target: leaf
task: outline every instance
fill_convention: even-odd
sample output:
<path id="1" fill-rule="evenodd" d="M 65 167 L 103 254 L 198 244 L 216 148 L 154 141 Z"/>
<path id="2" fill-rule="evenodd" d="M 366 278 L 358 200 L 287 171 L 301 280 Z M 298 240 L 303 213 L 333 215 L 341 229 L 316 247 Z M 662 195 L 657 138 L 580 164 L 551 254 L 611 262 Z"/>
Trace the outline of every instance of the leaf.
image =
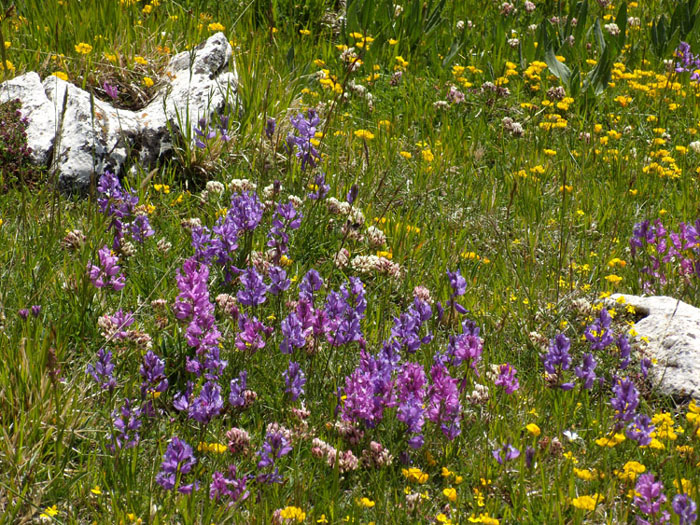
<path id="1" fill-rule="evenodd" d="M 574 34 L 575 44 L 579 45 L 583 43 L 582 38 L 588 12 L 588 0 L 584 0 L 578 4 L 577 15 L 577 24 L 573 34 Z"/>
<path id="2" fill-rule="evenodd" d="M 568 89 L 571 76 L 571 70 L 563 63 L 558 60 L 555 55 L 554 50 L 551 48 L 545 52 L 545 60 L 551 73 L 561 80 Z"/>
<path id="3" fill-rule="evenodd" d="M 289 49 L 286 55 L 286 61 L 288 66 L 290 70 L 294 70 L 294 61 L 295 55 L 294 44 L 290 45 Z"/>
<path id="4" fill-rule="evenodd" d="M 619 49 L 623 49 L 625 45 L 626 38 L 627 18 L 627 3 L 625 0 L 620 6 L 616 17 L 615 22 L 618 27 L 620 32 L 617 38 L 617 44 Z"/>
<path id="5" fill-rule="evenodd" d="M 597 18 L 594 24 L 593 29 L 594 34 L 597 44 L 602 52 L 606 47 L 606 42 L 602 30 L 599 17 Z"/>

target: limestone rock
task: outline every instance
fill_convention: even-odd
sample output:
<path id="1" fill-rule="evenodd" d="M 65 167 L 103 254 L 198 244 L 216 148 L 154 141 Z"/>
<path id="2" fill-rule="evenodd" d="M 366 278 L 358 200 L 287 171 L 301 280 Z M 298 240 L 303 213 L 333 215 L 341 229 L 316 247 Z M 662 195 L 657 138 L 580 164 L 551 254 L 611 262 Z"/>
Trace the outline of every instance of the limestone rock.
<path id="1" fill-rule="evenodd" d="M 640 337 L 644 336 L 648 338 L 648 353 L 659 362 L 650 368 L 650 376 L 654 384 L 664 394 L 676 396 L 690 396 L 700 401 L 700 309 L 687 304 L 671 297 L 661 296 L 644 297 L 631 295 L 616 294 L 610 297 L 611 302 L 622 296 L 627 303 L 635 307 L 637 313 L 644 316 L 634 327 Z"/>
<path id="2" fill-rule="evenodd" d="M 217 33 L 198 47 L 174 56 L 165 71 L 161 88 L 152 101 L 143 109 L 135 111 L 117 109 L 107 102 L 99 100 L 86 91 L 54 76 L 47 77 L 42 84 L 37 73 L 29 73 L 0 84 L 0 101 L 20 98 L 22 115 L 29 119 L 28 144 L 33 149 L 33 158 L 37 163 L 47 165 L 52 161 L 59 174 L 59 186 L 67 192 L 84 192 L 105 169 L 119 174 L 127 161 L 137 161 L 147 168 L 166 158 L 172 152 L 173 134 L 189 137 L 194 145 L 194 129 L 202 118 L 209 120 L 216 114 L 222 115 L 227 108 L 237 108 L 239 100 L 237 94 L 238 82 L 236 73 L 227 71 L 232 54 L 231 47 L 223 33 Z"/>
<path id="3" fill-rule="evenodd" d="M 21 111 L 23 116 L 30 118 L 26 131 L 28 144 L 32 150 L 31 157 L 35 163 L 43 165 L 48 164 L 52 151 L 56 129 L 56 122 L 53 116 L 54 109 L 45 92 L 38 74 L 34 72 L 30 72 L 0 84 L 0 103 L 5 103 L 18 98 L 21 102 Z"/>

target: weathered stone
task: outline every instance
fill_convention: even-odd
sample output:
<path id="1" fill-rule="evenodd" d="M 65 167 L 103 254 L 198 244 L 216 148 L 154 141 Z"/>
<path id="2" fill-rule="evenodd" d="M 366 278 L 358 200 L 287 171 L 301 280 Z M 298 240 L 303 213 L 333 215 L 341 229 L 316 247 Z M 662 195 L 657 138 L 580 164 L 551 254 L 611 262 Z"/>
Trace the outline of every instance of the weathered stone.
<path id="1" fill-rule="evenodd" d="M 663 394 L 683 397 L 688 395 L 700 401 L 700 309 L 673 298 L 664 296 L 643 297 L 631 295 L 616 294 L 610 297 L 609 301 L 614 301 L 621 297 L 629 304 L 635 307 L 637 313 L 645 316 L 635 324 L 635 329 L 639 336 L 648 338 L 648 351 L 651 357 L 657 360 L 657 364 L 651 367 L 650 374 L 652 381 Z"/>
<path id="2" fill-rule="evenodd" d="M 83 193 L 94 179 L 106 169 L 119 174 L 124 168 L 125 163 L 137 161 L 147 168 L 166 158 L 172 151 L 173 135 L 189 137 L 194 145 L 194 129 L 202 118 L 209 120 L 216 114 L 221 116 L 227 108 L 238 105 L 236 73 L 226 71 L 233 52 L 223 33 L 217 33 L 193 50 L 180 53 L 172 58 L 163 77 L 162 87 L 151 102 L 143 109 L 135 111 L 117 109 L 107 102 L 99 100 L 86 91 L 54 76 L 46 78 L 42 84 L 37 73 L 30 73 L 0 84 L 0 101 L 20 98 L 22 115 L 29 119 L 28 144 L 33 149 L 33 159 L 39 164 L 48 164 L 53 160 L 53 165 L 59 174 L 59 185 L 64 191 Z"/>
<path id="3" fill-rule="evenodd" d="M 16 99 L 21 100 L 21 111 L 23 116 L 30 119 L 26 130 L 28 145 L 32 148 L 31 157 L 35 163 L 43 165 L 48 164 L 52 151 L 56 129 L 56 124 L 53 105 L 47 97 L 38 74 L 34 72 L 30 72 L 12 79 L 0 84 L 0 104 Z"/>

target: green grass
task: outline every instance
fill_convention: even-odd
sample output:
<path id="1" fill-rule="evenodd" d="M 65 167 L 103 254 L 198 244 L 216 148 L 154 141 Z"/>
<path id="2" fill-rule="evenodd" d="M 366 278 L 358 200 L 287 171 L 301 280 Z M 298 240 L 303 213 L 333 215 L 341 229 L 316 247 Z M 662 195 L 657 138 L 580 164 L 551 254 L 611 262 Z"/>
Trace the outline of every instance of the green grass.
<path id="1" fill-rule="evenodd" d="M 550 339 L 562 331 L 571 339 L 573 362 L 567 381 L 589 346 L 582 336 L 606 294 L 642 292 L 644 253 L 632 258 L 628 244 L 635 223 L 660 218 L 670 230 L 698 219 L 700 154 L 691 147 L 700 130 L 699 85 L 665 67 L 681 39 L 700 51 L 694 17 L 669 2 L 585 4 L 542 2 L 529 14 L 521 2 L 509 17 L 494 2 L 405 2 L 399 14 L 391 2 L 352 1 L 345 12 L 331 2 L 191 2 L 47 1 L 23 0 L 1 20 L 9 78 L 31 70 L 44 77 L 58 71 L 102 99 L 104 81 L 120 86 L 120 107 L 139 108 L 154 96 L 168 57 L 203 41 L 219 23 L 232 43 L 243 111 L 236 116 L 234 141 L 195 156 L 186 144 L 171 163 L 123 182 L 147 205 L 155 234 L 119 260 L 127 286 L 118 292 L 94 288 L 85 269 L 103 245 L 113 245 L 108 218 L 99 212 L 95 197 L 77 201 L 55 193 L 49 175 L 29 189 L 16 185 L 0 197 L 0 430 L 0 523 L 34 522 L 54 506 L 56 523 L 270 523 L 275 510 L 295 505 L 306 513 L 305 522 L 405 523 L 472 522 L 483 514 L 504 523 L 628 523 L 641 513 L 628 494 L 636 482 L 616 475 L 628 461 L 638 461 L 663 482 L 670 505 L 681 479 L 691 480 L 687 493 L 697 502 L 698 431 L 683 400 L 661 397 L 639 374 L 642 341 L 635 341 L 632 367 L 621 373 L 615 346 L 594 352 L 604 384 L 565 391 L 548 386 L 540 357 Z M 280 201 L 293 194 L 302 199 L 302 226 L 291 234 L 288 273 L 294 280 L 289 291 L 256 307 L 239 307 L 275 329 L 257 354 L 235 350 L 239 325 L 217 305 L 216 318 L 227 368 L 219 381 L 227 400 L 230 380 L 245 368 L 258 400 L 244 410 L 229 406 L 206 426 L 173 409 L 174 396 L 195 376 L 184 369 L 185 357 L 194 355 L 171 308 L 178 294 L 176 275 L 194 252 L 182 221 L 195 217 L 211 228 L 235 192 L 228 187 L 221 197 L 199 198 L 203 182 L 247 179 L 262 189 L 280 180 Z M 436 353 L 444 353 L 464 316 L 477 323 L 484 345 L 477 375 L 464 364 L 449 370 L 461 382 L 461 435 L 450 441 L 433 421 L 424 423 L 425 446 L 414 451 L 393 406 L 373 429 L 357 422 L 365 437 L 350 444 L 335 431 L 337 394 L 360 361 L 359 343 L 282 355 L 280 324 L 297 298 L 299 281 L 313 267 L 326 282 L 321 298 L 355 275 L 363 280 L 368 305 L 362 325 L 368 353 L 377 354 L 398 316 L 410 307 L 415 286 L 427 286 L 433 299 L 446 305 L 452 293 L 445 271 L 459 268 L 466 281 L 465 316 L 449 310 L 426 323 L 435 339 L 401 360 L 421 363 L 428 375 Z M 134 329 L 151 337 L 151 350 L 164 359 L 170 388 L 153 402 L 161 414 L 143 419 L 138 447 L 111 452 L 112 415 L 129 398 L 141 403 L 139 371 L 146 345 L 103 337 L 98 320 L 119 310 L 134 312 Z M 675 440 L 658 430 L 663 450 L 643 448 L 630 439 L 609 448 L 595 443 L 615 429 L 611 379 L 615 374 L 632 378 L 642 398 L 637 412 L 651 415 L 668 412 L 677 430 Z M 267 424 L 276 422 L 294 430 L 293 451 L 276 462 L 284 482 L 271 485 L 249 480 L 250 496 L 232 507 L 208 497 L 212 474 L 234 464 L 240 475 L 255 475 Z M 305 198 L 318 171 L 324 171 L 331 196 L 343 201 L 354 183 L 359 189 L 354 206 L 365 214 L 360 233 L 375 224 L 387 234 L 387 246 L 377 249 L 347 236 L 325 202 Z M 182 482 L 198 481 L 201 487 L 190 496 L 164 490 L 155 480 L 168 444 L 174 435 L 192 445 L 198 463 Z M 292 117 L 310 107 L 320 112 L 319 167 L 305 171 L 284 146 Z M 314 436 L 359 458 L 374 440 L 393 454 L 391 465 L 341 473 L 311 453 Z M 403 271 L 399 279 L 338 267 L 332 258 L 343 247 L 353 256 L 388 252 Z M 117 389 L 103 393 L 85 370 L 103 347 L 113 352 Z M 696 279 L 683 280 L 673 261 L 664 267 L 669 281 L 655 290 L 698 305 Z M 242 268 L 251 250 L 264 251 L 273 214 L 270 208 L 255 231 L 241 238 L 233 260 Z M 252 439 L 248 455 L 197 451 L 198 442 L 226 444 L 230 427 L 244 428 Z M 305 394 L 295 403 L 285 394 L 283 374 L 292 359 L 306 374 Z M 212 264 L 207 288 L 212 303 L 221 292 L 236 296 L 240 282 L 226 282 L 220 265 Z M 521 389 L 509 395 L 495 383 L 491 365 L 515 366 Z M 491 452 L 509 442 L 522 452 L 519 458 L 499 466 Z M 619 304 L 612 330 L 627 333 L 636 317 Z M 604 29 L 621 14 L 639 19 L 627 24 L 625 41 Z M 571 500 L 596 493 L 604 498 L 593 511 L 577 508 Z M 412 466 L 429 475 L 425 484 L 408 480 L 402 471 Z M 512 136 L 503 123 L 506 116 L 524 127 L 522 137 Z M 73 230 L 81 230 L 86 240 L 70 248 L 63 240 Z M 477 383 L 488 388 L 489 397 L 480 403 L 469 395 Z M 268 116 L 278 121 L 272 141 L 263 136 Z M 664 13 L 669 39 L 652 37 Z M 450 85 L 464 93 L 463 103 L 447 102 Z M 303 402 L 310 414 L 304 423 L 290 411 Z M 341 46 L 354 46 L 357 58 L 343 63 Z M 22 319 L 19 310 L 41 304 L 40 314 Z M 375 39 L 360 49 L 355 31 Z M 524 461 L 528 445 L 536 451 L 531 467 Z M 457 489 L 454 503 L 442 493 L 448 486 Z M 86 55 L 75 51 L 81 41 L 93 47 Z M 525 430 L 533 422 L 542 430 L 538 437 Z M 563 84 L 570 100 L 552 95 Z M 593 480 L 582 479 L 586 469 L 597 470 Z M 358 138 L 357 130 L 368 130 L 374 138 Z M 364 496 L 375 503 L 369 508 L 358 503 Z M 573 28 L 564 16 L 580 18 Z M 570 79 L 577 69 L 583 84 Z"/>

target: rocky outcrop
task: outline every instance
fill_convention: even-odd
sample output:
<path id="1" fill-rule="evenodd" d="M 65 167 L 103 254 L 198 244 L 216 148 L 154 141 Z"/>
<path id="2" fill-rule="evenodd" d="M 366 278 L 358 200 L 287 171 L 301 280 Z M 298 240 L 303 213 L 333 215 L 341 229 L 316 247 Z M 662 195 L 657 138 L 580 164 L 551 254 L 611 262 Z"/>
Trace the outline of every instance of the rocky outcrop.
<path id="1" fill-rule="evenodd" d="M 200 119 L 211 120 L 215 114 L 223 115 L 225 111 L 238 109 L 238 81 L 235 69 L 228 72 L 232 49 L 223 33 L 217 33 L 195 49 L 180 53 L 171 59 L 162 79 L 162 86 L 152 101 L 140 111 L 119 110 L 107 102 L 95 98 L 88 92 L 55 76 L 47 77 L 42 83 L 37 73 L 31 72 L 0 84 L 0 103 L 19 98 L 23 116 L 28 118 L 27 140 L 35 163 L 50 165 L 59 173 L 59 185 L 63 191 L 83 193 L 106 168 L 119 174 L 128 162 L 137 162 L 147 168 L 168 157 L 172 150 L 173 141 L 176 134 L 194 139 L 194 129 Z"/>
<path id="2" fill-rule="evenodd" d="M 637 313 L 644 317 L 635 324 L 635 329 L 639 336 L 648 338 L 647 350 L 651 357 L 657 360 L 657 364 L 651 367 L 650 376 L 653 382 L 663 394 L 684 397 L 690 396 L 700 401 L 700 309 L 673 298 L 664 296 L 645 297 L 618 294 L 611 296 L 610 300 L 614 301 L 622 295 L 627 303 L 635 307 Z"/>

